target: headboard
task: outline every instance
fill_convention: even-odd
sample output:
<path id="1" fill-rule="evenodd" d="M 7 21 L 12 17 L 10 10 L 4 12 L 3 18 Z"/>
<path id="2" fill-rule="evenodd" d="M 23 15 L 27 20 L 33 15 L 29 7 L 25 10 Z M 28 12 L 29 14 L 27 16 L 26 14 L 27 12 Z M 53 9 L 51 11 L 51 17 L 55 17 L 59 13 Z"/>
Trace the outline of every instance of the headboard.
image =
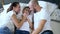
<path id="1" fill-rule="evenodd" d="M 18 2 L 25 3 L 29 3 L 30 0 L 1 0 L 2 2 L 1 1 L 2 5 L 2 6 L 6 4 L 8 4 L 14 2 Z M 55 0 L 57 1 L 53 0 L 55 1 L 51 0 L 38 0 L 41 1 L 45 1 L 55 3 L 59 6 L 60 9 L 60 0 Z M 58 1 L 59 1 L 59 2 L 58 3 Z"/>
<path id="2" fill-rule="evenodd" d="M 27 0 L 0 0 L 2 1 L 2 5 L 8 4 L 14 2 L 26 3 L 29 3 L 30 0 L 25 1 Z"/>

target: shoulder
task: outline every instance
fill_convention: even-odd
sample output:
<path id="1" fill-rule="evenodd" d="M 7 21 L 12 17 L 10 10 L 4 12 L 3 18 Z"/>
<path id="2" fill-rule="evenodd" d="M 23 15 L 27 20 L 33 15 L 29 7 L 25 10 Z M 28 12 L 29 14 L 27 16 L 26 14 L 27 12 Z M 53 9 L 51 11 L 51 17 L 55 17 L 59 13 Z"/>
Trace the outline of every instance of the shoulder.
<path id="1" fill-rule="evenodd" d="M 10 10 L 7 14 L 8 16 L 12 16 L 13 14 L 17 15 L 16 14 L 13 10 L 11 12 Z"/>
<path id="2" fill-rule="evenodd" d="M 13 10 L 11 11 L 9 11 L 8 14 L 10 13 L 11 15 L 12 13 L 16 14 Z"/>

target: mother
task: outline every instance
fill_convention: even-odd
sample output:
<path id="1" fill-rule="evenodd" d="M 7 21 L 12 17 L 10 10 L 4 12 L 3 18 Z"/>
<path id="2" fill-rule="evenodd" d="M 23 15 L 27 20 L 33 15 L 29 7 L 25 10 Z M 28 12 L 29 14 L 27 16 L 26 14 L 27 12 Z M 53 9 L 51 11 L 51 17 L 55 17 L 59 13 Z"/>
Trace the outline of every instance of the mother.
<path id="1" fill-rule="evenodd" d="M 13 3 L 12 3 L 10 7 L 7 11 L 7 14 L 6 14 L 4 23 L 9 23 L 11 21 L 14 23 L 18 30 L 20 28 L 24 22 L 26 18 L 24 15 L 21 21 L 18 20 L 16 16 L 19 12 L 20 11 L 20 7 L 19 2 L 15 2 Z M 10 30 L 8 28 L 5 24 L 2 24 L 0 28 L 0 34 L 11 34 Z"/>

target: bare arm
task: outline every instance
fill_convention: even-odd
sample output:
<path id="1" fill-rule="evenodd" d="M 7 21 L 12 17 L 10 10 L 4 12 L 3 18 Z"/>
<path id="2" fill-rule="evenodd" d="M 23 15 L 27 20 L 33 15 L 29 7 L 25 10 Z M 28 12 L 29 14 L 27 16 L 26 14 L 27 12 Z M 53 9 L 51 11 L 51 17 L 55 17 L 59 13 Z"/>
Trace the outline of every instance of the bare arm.
<path id="1" fill-rule="evenodd" d="M 33 25 L 29 18 L 28 17 L 28 22 L 30 26 L 31 30 L 33 27 Z"/>
<path id="2" fill-rule="evenodd" d="M 46 20 L 41 20 L 41 22 L 39 24 L 37 29 L 32 32 L 32 34 L 39 34 L 42 30 L 46 22 Z"/>
<path id="3" fill-rule="evenodd" d="M 17 18 L 16 19 L 16 15 L 13 14 L 12 17 L 12 19 L 14 23 L 18 29 L 22 26 L 26 18 L 27 17 L 23 17 L 21 21 L 19 22 Z"/>

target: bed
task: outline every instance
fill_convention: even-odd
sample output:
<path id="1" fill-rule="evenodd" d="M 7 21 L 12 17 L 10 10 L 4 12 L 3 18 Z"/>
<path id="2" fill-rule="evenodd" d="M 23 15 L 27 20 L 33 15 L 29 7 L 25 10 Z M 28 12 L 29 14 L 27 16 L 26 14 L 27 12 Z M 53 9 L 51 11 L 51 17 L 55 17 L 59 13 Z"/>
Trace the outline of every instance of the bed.
<path id="1" fill-rule="evenodd" d="M 37 1 L 39 2 L 39 6 L 40 4 L 43 8 L 47 9 L 53 20 L 53 17 L 57 18 L 54 16 L 52 16 L 52 15 L 57 8 L 57 6 L 58 5 L 54 4 L 48 2 L 42 1 Z M 2 13 L 0 15 L 3 14 L 7 13 L 6 12 L 6 11 L 9 7 L 11 4 L 11 3 L 4 5 L 4 0 L 2 0 L 2 5 L 4 9 L 3 11 L 2 9 Z M 9 27 L 9 28 L 13 33 L 14 31 L 14 27 L 12 23 L 13 22 L 9 23 L 8 22 L 7 27 Z M 20 10 L 22 11 L 23 7 L 28 6 L 28 4 L 26 3 L 20 3 L 22 9 Z M 21 18 L 19 16 L 21 16 L 22 12 L 20 12 L 20 14 L 18 14 L 18 19 Z M 3 12 L 4 10 L 5 12 Z M 54 7 L 54 8 L 53 9 L 53 7 Z"/>

